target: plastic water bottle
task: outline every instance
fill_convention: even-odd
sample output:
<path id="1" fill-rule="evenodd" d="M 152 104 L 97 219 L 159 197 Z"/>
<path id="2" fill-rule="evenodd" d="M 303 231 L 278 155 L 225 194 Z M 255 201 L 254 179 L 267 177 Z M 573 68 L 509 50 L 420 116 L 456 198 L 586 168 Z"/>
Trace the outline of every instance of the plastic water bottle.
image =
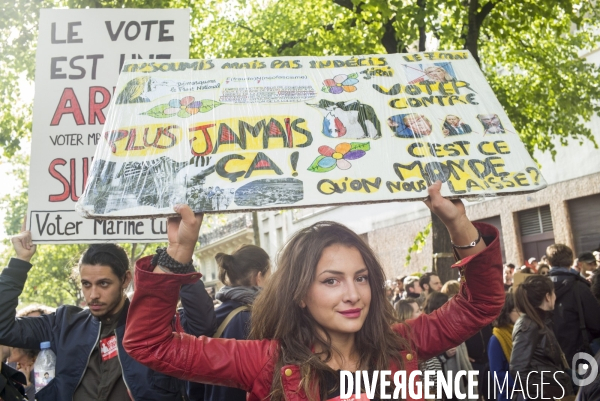
<path id="1" fill-rule="evenodd" d="M 34 365 L 35 385 L 35 389 L 36 393 L 46 386 L 55 376 L 56 356 L 50 348 L 51 342 L 42 342 L 40 345 L 41 351 L 38 355 Z"/>

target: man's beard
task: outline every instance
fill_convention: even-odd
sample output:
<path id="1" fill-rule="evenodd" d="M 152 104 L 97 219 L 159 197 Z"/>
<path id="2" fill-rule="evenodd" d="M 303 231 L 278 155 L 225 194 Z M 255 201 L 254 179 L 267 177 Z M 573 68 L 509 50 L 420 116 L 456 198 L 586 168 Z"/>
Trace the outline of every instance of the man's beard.
<path id="1" fill-rule="evenodd" d="M 121 303 L 125 294 L 121 291 L 120 290 L 119 295 L 117 300 L 112 306 L 108 305 L 107 306 L 111 309 L 107 309 L 104 313 L 99 314 L 95 313 L 90 309 L 91 314 L 97 318 L 99 319 L 103 319 L 111 316 L 115 314 L 114 311 Z"/>

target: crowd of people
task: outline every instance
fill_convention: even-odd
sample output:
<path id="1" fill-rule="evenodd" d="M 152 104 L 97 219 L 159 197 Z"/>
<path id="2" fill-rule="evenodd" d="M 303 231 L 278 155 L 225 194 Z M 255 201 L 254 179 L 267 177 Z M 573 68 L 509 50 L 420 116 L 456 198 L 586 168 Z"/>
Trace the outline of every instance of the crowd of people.
<path id="1" fill-rule="evenodd" d="M 478 371 L 479 386 L 477 400 L 509 400 L 488 392 L 488 371 L 511 382 L 539 369 L 556 373 L 556 382 L 544 385 L 548 394 L 568 399 L 578 392 L 562 362 L 583 351 L 593 354 L 600 342 L 600 304 L 598 300 L 598 264 L 583 254 L 574 262 L 571 249 L 555 243 L 547 249 L 548 275 L 542 265 L 528 261 L 530 271 L 513 272 L 509 265 L 502 265 L 497 229 L 467 220 L 462 202 L 443 199 L 436 184 L 430 188 L 427 204 L 447 226 L 459 261 L 455 264 L 461 279 L 444 282 L 434 273 L 398 278 L 393 286 L 386 286 L 385 274 L 373 251 L 357 234 L 335 222 L 319 222 L 296 233 L 280 252 L 274 272 L 268 254 L 258 246 L 245 245 L 232 254 L 215 254 L 223 287 L 213 296 L 220 302 L 217 307 L 191 263 L 202 219 L 186 206 L 175 207 L 181 217 L 170 219 L 168 226 L 169 246 L 137 261 L 133 275 L 125 251 L 115 244 L 93 244 L 82 254 L 79 264 L 80 285 L 87 307 L 61 306 L 55 310 L 38 305 L 17 311 L 35 248 L 27 231 L 13 237 L 14 256 L 0 275 L 0 345 L 4 389 L 0 390 L 1 400 L 187 400 L 225 401 L 248 400 L 278 400 L 341 401 L 340 371 L 405 371 L 430 370 L 447 372 Z M 47 340 L 56 356 L 55 378 L 35 394 L 32 367 L 41 343 Z M 598 383 L 581 388 L 581 401 L 598 400 Z M 532 392 L 541 381 L 524 381 L 522 385 Z M 377 387 L 374 400 L 384 399 L 385 388 Z M 130 300 L 126 295 L 132 281 L 136 284 Z M 518 391 L 513 399 L 532 399 Z M 468 382 L 461 381 L 458 392 L 465 392 Z"/>
<path id="2" fill-rule="evenodd" d="M 554 244 L 547 248 L 546 253 L 539 262 L 534 258 L 529 258 L 518 270 L 513 263 L 504 264 L 504 278 L 505 300 L 503 309 L 494 322 L 460 345 L 422 363 L 422 369 L 452 371 L 457 369 L 478 370 L 482 379 L 479 384 L 480 399 L 506 401 L 521 399 L 518 392 L 513 399 L 510 393 L 502 392 L 502 388 L 515 389 L 515 376 L 522 378 L 533 372 L 545 370 L 557 375 L 562 386 L 545 385 L 545 395 L 560 398 L 564 392 L 573 394 L 580 390 L 579 400 L 600 400 L 600 385 L 597 379 L 593 385 L 581 389 L 574 388 L 568 374 L 555 372 L 571 372 L 573 357 L 581 351 L 600 359 L 600 252 L 583 252 L 576 259 L 568 245 Z M 421 275 L 400 276 L 386 288 L 386 296 L 393 306 L 400 321 L 418 317 L 422 313 L 430 313 L 440 307 L 459 292 L 460 284 L 457 280 L 449 280 L 443 284 L 434 272 Z M 539 394 L 540 378 L 528 382 L 530 394 Z M 487 377 L 497 378 L 495 397 L 488 396 L 488 387 L 493 390 L 495 383 L 488 383 Z"/>

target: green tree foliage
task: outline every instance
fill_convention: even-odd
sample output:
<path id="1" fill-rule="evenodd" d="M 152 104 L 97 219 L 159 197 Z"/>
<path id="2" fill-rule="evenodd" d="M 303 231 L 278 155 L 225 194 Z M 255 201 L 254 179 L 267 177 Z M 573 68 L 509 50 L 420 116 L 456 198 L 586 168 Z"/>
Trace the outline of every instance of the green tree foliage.
<path id="1" fill-rule="evenodd" d="M 432 228 L 432 222 L 430 221 L 424 228 L 422 231 L 418 232 L 414 239 L 413 244 L 408 248 L 404 266 L 406 267 L 410 264 L 412 257 L 411 255 L 413 252 L 418 253 L 422 252 L 426 244 L 427 240 Z"/>

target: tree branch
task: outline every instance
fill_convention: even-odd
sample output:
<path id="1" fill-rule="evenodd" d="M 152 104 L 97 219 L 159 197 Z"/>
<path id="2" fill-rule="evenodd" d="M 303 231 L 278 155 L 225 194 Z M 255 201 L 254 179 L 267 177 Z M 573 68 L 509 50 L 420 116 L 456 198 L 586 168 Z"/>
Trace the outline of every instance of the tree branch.
<path id="1" fill-rule="evenodd" d="M 351 0 L 333 0 L 334 3 L 340 6 L 348 9 L 352 11 L 354 11 L 354 6 Z"/>
<path id="2" fill-rule="evenodd" d="M 485 19 L 490 13 L 495 6 L 500 2 L 498 1 L 496 2 L 490 1 L 484 5 L 479 13 L 477 13 L 476 18 L 477 27 L 480 28 L 483 23 Z"/>
<path id="3" fill-rule="evenodd" d="M 250 32 L 256 35 L 256 33 L 250 28 L 244 25 L 238 23 L 237 26 Z M 272 42 L 267 39 L 263 38 L 261 38 L 264 42 L 270 46 L 274 47 L 275 46 Z"/>
<path id="4" fill-rule="evenodd" d="M 306 41 L 306 38 L 301 38 L 303 39 L 294 40 L 287 42 L 282 43 L 277 49 L 277 53 L 280 54 L 286 49 L 291 48 L 298 44 Z M 327 31 L 331 31 L 334 29 L 333 24 L 329 24 L 323 27 Z"/>
<path id="5" fill-rule="evenodd" d="M 400 50 L 405 53 L 405 49 L 399 49 L 400 45 L 396 38 L 396 34 L 395 30 L 393 26 L 393 21 L 391 18 L 384 26 L 385 30 L 381 40 L 381 42 L 385 49 L 388 54 L 398 53 Z"/>

